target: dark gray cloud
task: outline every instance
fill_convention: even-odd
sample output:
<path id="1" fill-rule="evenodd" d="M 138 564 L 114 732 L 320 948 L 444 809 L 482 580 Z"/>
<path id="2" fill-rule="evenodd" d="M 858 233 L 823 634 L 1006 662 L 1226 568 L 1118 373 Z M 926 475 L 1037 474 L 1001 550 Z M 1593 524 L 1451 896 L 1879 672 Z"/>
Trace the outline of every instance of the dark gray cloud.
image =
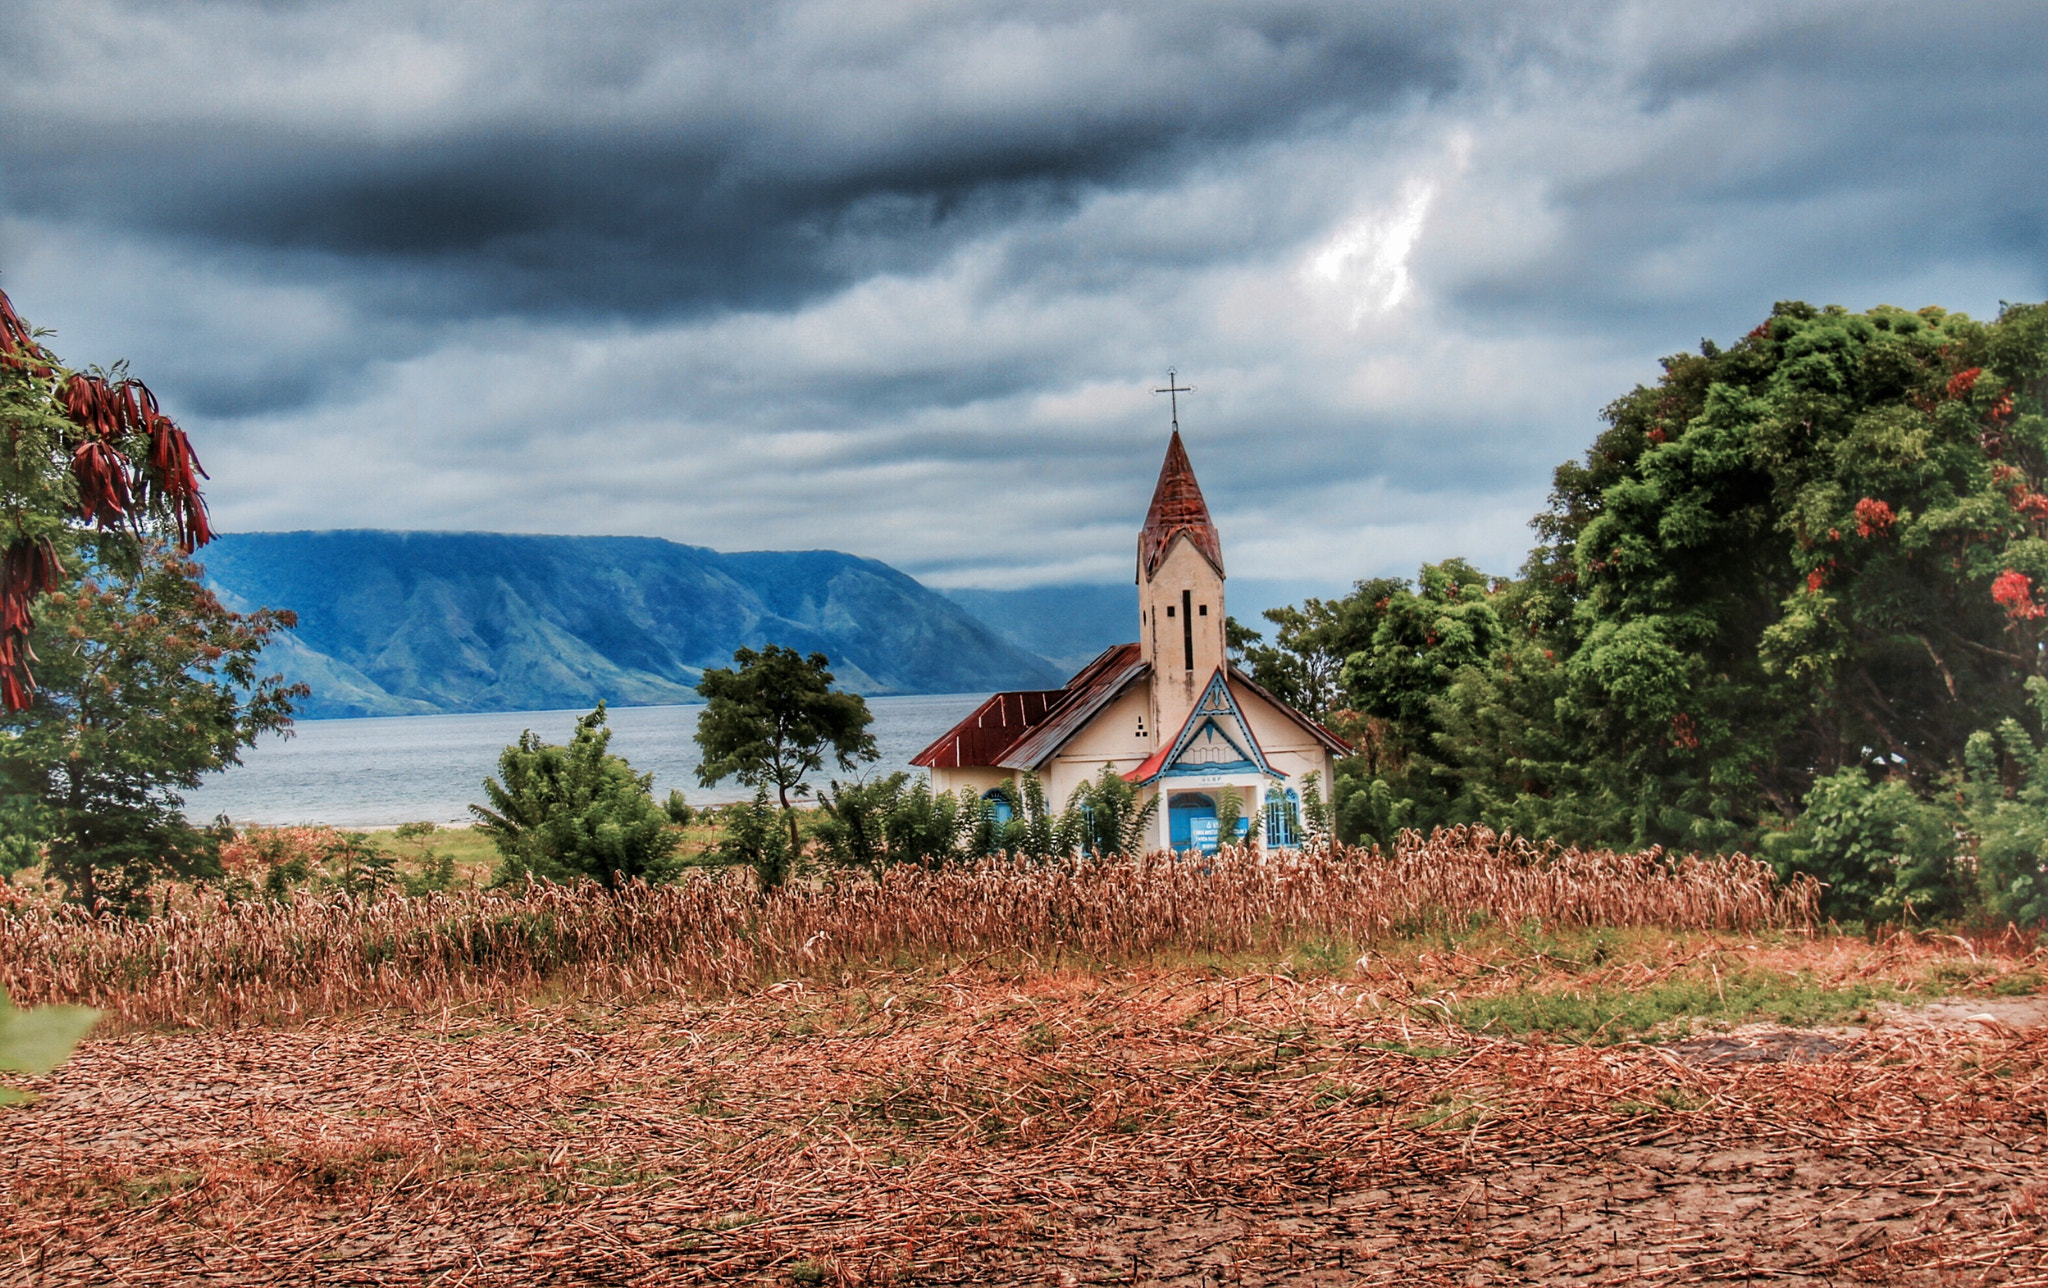
<path id="1" fill-rule="evenodd" d="M 1552 464 L 1581 450 L 1603 405 L 1675 349 L 1744 332 L 1779 298 L 1968 308 L 2048 294 L 2048 81 L 2036 68 L 2048 17 L 2037 6 L 1517 4 L 1024 4 L 979 14 L 900 4 L 227 4 L 79 0 L 60 11 L 7 4 L 0 56 L 0 284 L 78 360 L 130 356 L 192 430 L 215 473 L 215 509 L 229 527 L 405 526 L 648 533 L 729 548 L 832 546 L 884 558 L 950 585 L 1121 577 L 1161 445 L 1163 410 L 1147 391 L 1173 362 L 1200 387 L 1182 417 L 1239 574 L 1343 580 L 1459 553 L 1500 569 L 1517 563 Z"/>
<path id="2" fill-rule="evenodd" d="M 506 21 L 457 35 L 444 20 L 364 5 L 294 12 L 208 5 L 185 10 L 202 30 L 248 12 L 254 38 L 196 54 L 165 95 L 139 95 L 132 111 L 83 110 L 48 88 L 80 76 L 126 80 L 128 49 L 85 51 L 65 13 L 24 9 L 10 68 L 7 204 L 29 217 L 82 221 L 212 249 L 317 261 L 417 310 L 670 316 L 715 307 L 787 307 L 878 270 L 924 266 L 978 232 L 1072 204 L 1091 187 L 1171 184 L 1184 167 L 1255 141 L 1329 127 L 1459 83 L 1457 15 L 1308 4 L 1247 11 L 1227 6 L 1009 6 L 981 20 L 932 14 L 905 23 L 897 6 L 770 6 L 750 21 L 633 4 L 506 9 Z M 395 36 L 440 47 L 446 90 L 397 113 L 331 82 Z M 208 76 L 260 78 L 282 42 L 298 72 L 245 99 L 210 92 Z M 325 59 L 299 43 L 330 35 L 334 11 L 364 14 Z M 981 81 L 1011 59 L 1027 64 L 1009 87 Z M 520 93 L 482 83 L 501 75 L 525 84 Z"/>

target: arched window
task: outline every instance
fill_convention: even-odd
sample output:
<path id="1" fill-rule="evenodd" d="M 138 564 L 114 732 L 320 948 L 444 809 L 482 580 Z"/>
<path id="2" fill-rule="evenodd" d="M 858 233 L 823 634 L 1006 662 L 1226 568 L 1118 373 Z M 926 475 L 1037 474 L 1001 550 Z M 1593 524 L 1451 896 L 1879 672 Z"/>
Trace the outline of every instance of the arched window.
<path id="1" fill-rule="evenodd" d="M 986 804 L 990 818 L 999 826 L 1006 824 L 1013 818 L 1015 813 L 1008 790 L 1004 788 L 995 788 L 984 793 L 982 799 Z"/>
<path id="2" fill-rule="evenodd" d="M 1280 791 L 1269 791 L 1266 796 L 1266 808 L 1264 828 L 1268 848 L 1292 848 L 1301 844 L 1300 797 L 1294 789 Z"/>

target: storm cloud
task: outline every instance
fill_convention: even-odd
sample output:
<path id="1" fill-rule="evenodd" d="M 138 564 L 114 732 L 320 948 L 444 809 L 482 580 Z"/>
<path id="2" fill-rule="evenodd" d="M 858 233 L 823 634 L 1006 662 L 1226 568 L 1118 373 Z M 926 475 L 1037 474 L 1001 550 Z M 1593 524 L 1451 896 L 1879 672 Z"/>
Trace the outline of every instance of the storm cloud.
<path id="1" fill-rule="evenodd" d="M 888 560 L 938 584 L 1006 585 L 1128 576 L 1131 537 L 1163 445 L 1162 377 L 1170 364 L 1197 386 L 1182 421 L 1237 575 L 1346 581 L 1457 554 L 1505 572 L 1518 561 L 1553 464 L 1582 450 L 1606 401 L 1655 374 L 1659 355 L 1747 330 L 1779 299 L 1968 309 L 2048 295 L 2048 81 L 2037 69 L 2048 17 L 2038 6 L 1286 5 L 1045 3 L 983 11 L 919 4 L 124 4 L 84 0 L 61 9 L 8 4 L 0 77 L 0 284 L 73 362 L 129 357 L 191 431 L 214 474 L 215 515 L 231 530 L 368 526 L 652 534 L 728 549 L 828 546 Z"/>

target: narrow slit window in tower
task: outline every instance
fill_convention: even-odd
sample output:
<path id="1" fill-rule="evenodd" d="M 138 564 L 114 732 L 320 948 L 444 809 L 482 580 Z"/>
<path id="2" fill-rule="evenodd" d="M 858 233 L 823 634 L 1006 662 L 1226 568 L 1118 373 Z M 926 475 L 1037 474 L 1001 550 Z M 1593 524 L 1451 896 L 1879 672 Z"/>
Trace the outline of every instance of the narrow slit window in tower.
<path id="1" fill-rule="evenodd" d="M 1193 647 L 1192 618 L 1188 611 L 1191 604 L 1191 590 L 1182 590 L 1181 615 L 1183 634 L 1185 670 L 1192 672 L 1194 666 Z"/>

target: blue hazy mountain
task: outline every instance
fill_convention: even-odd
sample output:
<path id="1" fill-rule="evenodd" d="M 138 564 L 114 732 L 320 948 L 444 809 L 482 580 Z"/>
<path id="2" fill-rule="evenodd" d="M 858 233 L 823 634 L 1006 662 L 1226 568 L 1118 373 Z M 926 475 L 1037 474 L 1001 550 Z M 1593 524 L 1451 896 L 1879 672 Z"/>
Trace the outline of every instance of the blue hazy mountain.
<path id="1" fill-rule="evenodd" d="M 948 589 L 942 592 L 1015 646 L 1048 660 L 1070 675 L 1107 648 L 1138 638 L 1138 608 L 1135 588 L 1129 585 L 1065 584 L 1006 590 L 971 588 Z"/>
<path id="2" fill-rule="evenodd" d="M 1006 640 L 960 606 L 886 564 L 833 551 L 723 553 L 652 538 L 356 531 L 225 534 L 201 553 L 208 581 L 231 608 L 288 607 L 300 615 L 297 631 L 268 650 L 264 663 L 314 687 L 303 714 L 314 717 L 534 710 L 697 701 L 694 686 L 704 668 L 729 665 L 734 648 L 772 643 L 827 655 L 842 686 L 866 694 L 970 692 L 1056 686 L 1065 676 L 1031 650 Z"/>

